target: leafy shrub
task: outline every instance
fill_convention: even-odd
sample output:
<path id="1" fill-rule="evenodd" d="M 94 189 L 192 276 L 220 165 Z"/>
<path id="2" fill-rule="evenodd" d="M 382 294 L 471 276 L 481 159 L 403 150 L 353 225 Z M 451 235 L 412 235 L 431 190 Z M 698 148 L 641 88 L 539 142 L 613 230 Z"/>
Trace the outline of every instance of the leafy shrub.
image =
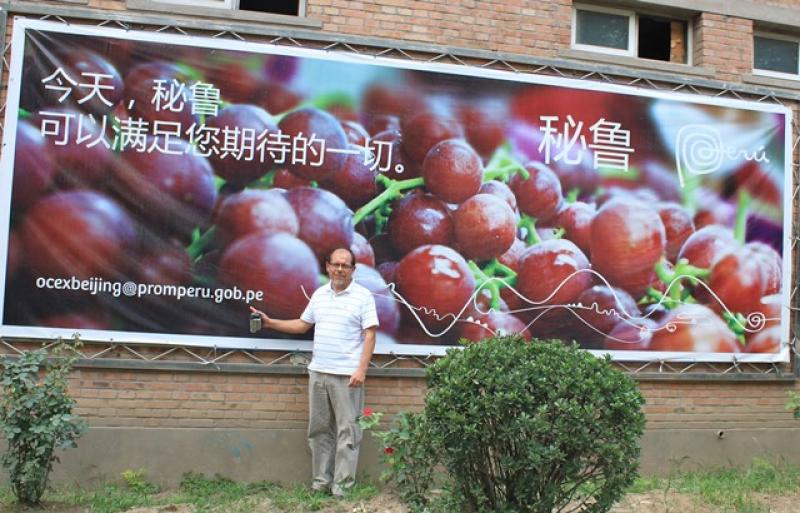
<path id="1" fill-rule="evenodd" d="M 138 469 L 128 469 L 122 472 L 121 475 L 126 485 L 131 491 L 144 495 L 154 494 L 160 492 L 160 487 L 156 484 L 149 482 L 146 478 L 146 472 L 144 468 L 140 468 Z"/>
<path id="2" fill-rule="evenodd" d="M 417 485 L 435 481 L 427 475 L 439 461 L 450 482 L 449 487 L 462 511 L 487 512 L 550 513 L 555 510 L 593 512 L 607 512 L 637 476 L 640 437 L 644 429 L 643 399 L 632 379 L 612 367 L 608 359 L 599 359 L 575 346 L 567 347 L 559 342 L 525 342 L 520 336 L 494 338 L 451 351 L 428 369 L 428 391 L 423 414 L 411 417 L 415 424 L 408 424 L 404 438 L 386 436 L 395 452 L 410 451 L 416 445 L 430 456 L 427 463 L 408 458 L 409 465 L 389 465 L 389 473 L 403 496 L 426 496 Z M 414 477 L 399 475 L 400 471 L 417 473 Z"/>
<path id="3" fill-rule="evenodd" d="M 383 480 L 393 482 L 401 499 L 414 511 L 422 511 L 430 504 L 429 490 L 435 486 L 435 481 L 438 476 L 435 472 L 435 467 L 439 463 L 435 436 L 431 431 L 424 413 L 400 413 L 391 430 L 375 433 L 383 445 L 383 461 L 387 468 L 381 476 Z"/>
<path id="4" fill-rule="evenodd" d="M 67 346 L 63 341 L 53 346 L 51 359 L 47 348 L 26 352 L 14 359 L 5 357 L 0 361 L 0 427 L 7 442 L 7 450 L 0 458 L 0 462 L 8 472 L 12 490 L 18 501 L 27 504 L 38 503 L 46 487 L 53 464 L 58 458 L 54 451 L 58 448 L 76 447 L 75 441 L 85 429 L 85 423 L 71 413 L 76 402 L 69 396 L 67 377 L 77 357 L 74 352 L 65 357 Z"/>

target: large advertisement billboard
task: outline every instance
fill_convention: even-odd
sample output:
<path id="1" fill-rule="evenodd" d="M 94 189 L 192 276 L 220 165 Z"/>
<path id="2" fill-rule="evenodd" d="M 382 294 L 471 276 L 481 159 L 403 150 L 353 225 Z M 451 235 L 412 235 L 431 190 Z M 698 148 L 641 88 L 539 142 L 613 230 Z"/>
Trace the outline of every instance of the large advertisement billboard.
<path id="1" fill-rule="evenodd" d="M 425 63 L 207 38 L 18 20 L 14 24 L 0 185 L 0 260 L 3 276 L 0 335 L 32 337 L 68 336 L 78 331 L 86 339 L 272 349 L 309 349 L 311 338 L 248 331 L 248 307 L 254 306 L 277 318 L 298 318 L 313 291 L 326 283 L 324 257 L 335 247 L 351 248 L 356 258 L 355 280 L 374 292 L 381 322 L 378 353 L 437 354 L 465 339 L 477 341 L 497 333 L 520 332 L 527 337 L 558 339 L 628 360 L 787 361 L 789 353 L 790 110 L 780 106 L 453 65 Z"/>

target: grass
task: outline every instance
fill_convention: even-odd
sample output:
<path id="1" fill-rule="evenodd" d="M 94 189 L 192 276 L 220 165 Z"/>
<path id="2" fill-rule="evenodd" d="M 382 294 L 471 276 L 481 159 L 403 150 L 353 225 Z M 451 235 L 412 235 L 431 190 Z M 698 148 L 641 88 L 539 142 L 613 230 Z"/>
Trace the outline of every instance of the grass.
<path id="1" fill-rule="evenodd" d="M 126 478 L 125 484 L 108 484 L 92 489 L 85 489 L 73 486 L 48 489 L 43 499 L 44 508 L 40 509 L 29 509 L 15 505 L 13 496 L 8 488 L 0 488 L 0 513 L 21 512 L 30 513 L 67 510 L 72 511 L 84 510 L 93 513 L 118 513 L 134 508 L 184 504 L 191 505 L 195 513 L 249 513 L 260 503 L 267 501 L 276 509 L 289 513 L 312 512 L 337 504 L 337 500 L 327 495 L 310 491 L 307 487 L 300 485 L 289 488 L 273 483 L 265 482 L 245 484 L 222 477 L 210 477 L 193 473 L 186 474 L 178 489 L 161 492 L 157 486 L 144 480 L 141 472 L 133 480 Z M 369 500 L 379 492 L 373 485 L 359 484 L 352 490 L 349 501 Z"/>
<path id="2" fill-rule="evenodd" d="M 107 484 L 89 490 L 73 486 L 49 489 L 44 498 L 47 508 L 39 510 L 15 507 L 13 496 L 8 488 L 0 488 L 0 513 L 12 512 L 63 511 L 69 512 L 116 513 L 139 507 L 188 504 L 198 513 L 250 513 L 260 504 L 268 503 L 272 509 L 289 513 L 306 513 L 333 507 L 348 513 L 352 511 L 352 504 L 348 507 L 329 496 L 311 491 L 304 485 L 287 487 L 267 482 L 245 484 L 221 477 L 209 477 L 194 473 L 186 474 L 178 489 L 163 491 L 145 479 L 144 471 L 126 471 L 123 484 Z M 678 492 L 695 497 L 699 502 L 713 505 L 716 510 L 735 513 L 769 513 L 769 507 L 763 503 L 763 497 L 793 494 L 800 491 L 800 467 L 789 465 L 774 465 L 763 460 L 756 460 L 746 468 L 726 468 L 674 473 L 666 478 L 645 477 L 638 479 L 629 492 L 635 493 L 650 492 L 663 493 Z M 356 486 L 350 498 L 352 502 L 369 501 L 379 493 L 375 486 L 362 484 Z"/>
<path id="3" fill-rule="evenodd" d="M 760 501 L 761 496 L 790 494 L 800 491 L 800 467 L 786 464 L 776 466 L 764 460 L 756 459 L 746 468 L 722 468 L 675 473 L 667 478 L 640 478 L 628 492 L 662 491 L 666 494 L 670 491 L 693 495 L 703 502 L 716 506 L 723 510 L 738 513 L 767 513 L 770 509 Z"/>

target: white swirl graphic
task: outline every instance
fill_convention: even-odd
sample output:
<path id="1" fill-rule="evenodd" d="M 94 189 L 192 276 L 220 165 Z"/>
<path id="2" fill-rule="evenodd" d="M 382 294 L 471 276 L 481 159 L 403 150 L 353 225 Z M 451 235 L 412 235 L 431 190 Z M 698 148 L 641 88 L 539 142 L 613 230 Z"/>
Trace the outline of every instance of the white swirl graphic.
<path id="1" fill-rule="evenodd" d="M 681 187 L 683 187 L 686 175 L 702 175 L 712 173 L 720 169 L 725 153 L 721 134 L 716 128 L 706 125 L 692 124 L 681 127 L 676 136 L 675 151 L 676 166 Z"/>
<path id="2" fill-rule="evenodd" d="M 123 284 L 122 291 L 124 295 L 131 297 L 137 295 L 137 286 L 133 281 L 128 281 Z"/>

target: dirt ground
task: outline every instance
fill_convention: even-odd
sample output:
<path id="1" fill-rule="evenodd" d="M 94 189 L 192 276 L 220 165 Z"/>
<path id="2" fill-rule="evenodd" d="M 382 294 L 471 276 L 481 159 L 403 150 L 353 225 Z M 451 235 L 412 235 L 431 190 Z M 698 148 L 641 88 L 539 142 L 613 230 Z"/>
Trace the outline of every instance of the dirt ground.
<path id="1" fill-rule="evenodd" d="M 695 496 L 671 492 L 665 494 L 661 492 L 649 492 L 628 495 L 610 511 L 614 513 L 728 513 L 735 510 L 702 503 Z M 332 502 L 329 506 L 317 511 L 321 513 L 408 513 L 407 509 L 389 493 L 382 493 L 368 501 L 352 501 Z M 778 496 L 755 495 L 749 498 L 757 507 L 746 511 L 770 513 L 797 513 L 800 502 L 800 494 L 785 494 Z M 32 509 L 15 509 L 5 510 L 0 506 L 1 513 L 88 513 L 84 509 L 72 507 L 61 507 L 57 504 L 45 504 L 42 508 Z M 124 513 L 196 513 L 193 507 L 183 504 L 174 504 L 152 508 L 134 508 Z M 286 513 L 266 500 L 261 500 L 250 504 L 237 504 L 236 511 L 247 511 L 253 513 Z"/>
<path id="2" fill-rule="evenodd" d="M 610 511 L 614 513 L 726 513 L 731 511 L 730 507 L 726 508 L 701 503 L 694 496 L 672 492 L 665 494 L 661 492 L 649 492 L 628 495 Z M 343 502 L 334 504 L 319 511 L 321 513 L 408 513 L 407 509 L 391 495 L 384 493 L 367 502 Z M 797 513 L 800 503 L 800 494 L 776 496 L 752 496 L 750 499 L 762 507 L 754 510 L 772 513 Z M 157 508 L 138 508 L 125 513 L 193 513 L 192 509 L 184 505 L 176 505 Z M 283 513 L 283 511 L 265 501 L 253 505 L 252 513 Z"/>

